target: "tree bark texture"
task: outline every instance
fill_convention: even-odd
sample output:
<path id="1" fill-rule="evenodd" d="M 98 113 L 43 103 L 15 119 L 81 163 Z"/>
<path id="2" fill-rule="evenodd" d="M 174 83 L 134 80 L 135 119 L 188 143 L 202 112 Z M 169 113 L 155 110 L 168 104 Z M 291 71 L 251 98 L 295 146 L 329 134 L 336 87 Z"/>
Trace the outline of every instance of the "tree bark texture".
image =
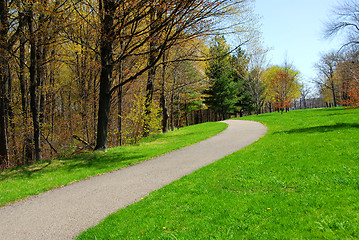
<path id="1" fill-rule="evenodd" d="M 26 14 L 23 12 L 19 12 L 19 31 L 20 35 L 19 42 L 19 79 L 21 96 L 23 125 L 24 133 L 23 146 L 23 162 L 28 165 L 32 160 L 32 141 L 31 136 L 29 131 L 28 106 L 27 96 L 28 92 L 28 84 L 25 77 L 25 70 L 26 66 L 25 62 L 26 57 L 25 52 L 26 36 L 25 38 L 26 18 Z"/>
<path id="2" fill-rule="evenodd" d="M 110 93 L 112 82 L 113 67 L 114 63 L 113 58 L 113 50 L 114 28 L 115 1 L 111 0 L 103 0 L 100 8 L 103 12 L 101 32 L 100 48 L 101 66 L 100 84 L 99 105 L 98 115 L 97 136 L 96 145 L 95 150 L 105 150 L 107 147 L 107 136 L 108 130 L 109 116 L 111 101 L 111 93 Z"/>
<path id="3" fill-rule="evenodd" d="M 119 84 L 121 85 L 118 89 L 118 96 L 117 94 L 118 100 L 118 113 L 117 111 L 118 117 L 117 115 L 118 121 L 118 135 L 117 133 L 118 145 L 121 146 L 122 146 L 123 142 L 122 141 L 122 109 L 123 91 L 123 87 L 121 84 L 123 80 L 123 63 L 122 59 L 119 63 Z"/>
<path id="4" fill-rule="evenodd" d="M 7 112 L 6 107 L 7 103 L 7 91 L 6 87 L 8 80 L 8 66 L 7 68 L 8 62 L 8 32 L 9 28 L 8 17 L 8 0 L 0 0 L 0 170 L 5 168 L 9 158 L 8 153 L 7 123 Z"/>
<path id="5" fill-rule="evenodd" d="M 166 54 L 163 54 L 162 76 L 161 89 L 160 106 L 162 110 L 162 131 L 163 133 L 167 133 L 168 131 L 168 120 L 169 116 L 168 115 L 168 111 L 166 101 L 166 93 L 165 89 L 166 77 L 166 67 L 167 67 L 165 62 L 166 60 Z"/>
<path id="6" fill-rule="evenodd" d="M 32 115 L 33 124 L 33 128 L 34 133 L 33 138 L 34 143 L 35 157 L 36 161 L 41 161 L 41 139 L 40 141 L 41 133 L 39 117 L 39 101 L 38 92 L 37 69 L 37 54 L 36 37 L 34 31 L 33 20 L 33 16 L 32 5 L 28 12 L 28 20 L 30 51 L 30 66 L 29 70 L 30 80 L 30 107 Z"/>
<path id="7" fill-rule="evenodd" d="M 155 22 L 156 14 L 156 10 L 152 7 L 151 6 L 150 13 L 150 23 L 151 21 L 150 28 L 149 49 L 148 66 L 153 66 L 149 69 L 148 74 L 146 89 L 145 113 L 145 116 L 149 116 L 151 113 L 150 107 L 152 103 L 153 99 L 154 88 L 154 84 L 156 72 L 156 67 L 155 65 L 158 54 L 156 50 L 157 46 L 157 43 L 158 39 L 156 39 L 156 27 L 154 23 Z M 144 127 L 144 136 L 148 136 L 150 132 L 150 127 L 149 118 L 147 118 L 147 121 L 145 118 Z"/>

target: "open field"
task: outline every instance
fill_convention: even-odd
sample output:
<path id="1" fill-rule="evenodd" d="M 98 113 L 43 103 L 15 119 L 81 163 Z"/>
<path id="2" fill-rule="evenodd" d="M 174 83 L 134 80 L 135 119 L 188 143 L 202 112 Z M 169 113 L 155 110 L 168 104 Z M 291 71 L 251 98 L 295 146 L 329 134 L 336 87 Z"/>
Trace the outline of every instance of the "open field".
<path id="1" fill-rule="evenodd" d="M 83 179 L 125 167 L 163 154 L 195 143 L 203 140 L 215 135 L 224 130 L 228 126 L 224 123 L 207 123 L 198 125 L 187 127 L 165 134 L 158 134 L 143 140 L 140 144 L 110 149 L 106 152 L 98 152 L 81 154 L 64 159 L 55 160 L 40 163 L 26 167 L 21 167 L 7 170 L 0 173 L 0 206 L 61 186 Z"/>
<path id="2" fill-rule="evenodd" d="M 293 111 L 282 115 L 276 113 L 247 117 L 243 119 L 262 122 L 268 126 L 269 131 L 265 137 L 248 147 L 152 193 L 141 201 L 125 208 L 110 216 L 97 226 L 80 235 L 78 239 L 242 239 L 314 239 L 318 238 L 339 239 L 359 238 L 359 111 L 338 108 L 313 110 Z"/>

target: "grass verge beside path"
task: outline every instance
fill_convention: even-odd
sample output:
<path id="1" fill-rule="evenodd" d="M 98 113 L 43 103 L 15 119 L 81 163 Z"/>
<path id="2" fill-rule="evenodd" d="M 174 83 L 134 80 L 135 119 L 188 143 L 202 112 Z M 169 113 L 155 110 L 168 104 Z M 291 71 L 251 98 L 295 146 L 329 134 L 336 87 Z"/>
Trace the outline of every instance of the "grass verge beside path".
<path id="1" fill-rule="evenodd" d="M 83 179 L 122 168 L 166 153 L 183 147 L 188 146 L 213 136 L 226 129 L 227 125 L 224 123 L 206 123 L 198 125 L 187 127 L 165 134 L 158 134 L 145 139 L 138 145 L 127 146 L 109 149 L 106 153 L 102 152 L 98 152 L 82 154 L 66 159 L 52 160 L 51 163 L 45 162 L 40 163 L 27 167 L 21 167 L 0 172 L 0 206 L 61 186 Z"/>
<path id="2" fill-rule="evenodd" d="M 247 117 L 243 119 L 262 122 L 268 126 L 269 132 L 262 139 L 242 150 L 197 171 L 151 194 L 143 200 L 127 207 L 110 216 L 98 225 L 81 234 L 77 239 L 315 239 L 319 238 L 330 239 L 359 239 L 359 110 L 324 109 L 320 110 L 291 111 L 282 115 L 276 113 Z"/>

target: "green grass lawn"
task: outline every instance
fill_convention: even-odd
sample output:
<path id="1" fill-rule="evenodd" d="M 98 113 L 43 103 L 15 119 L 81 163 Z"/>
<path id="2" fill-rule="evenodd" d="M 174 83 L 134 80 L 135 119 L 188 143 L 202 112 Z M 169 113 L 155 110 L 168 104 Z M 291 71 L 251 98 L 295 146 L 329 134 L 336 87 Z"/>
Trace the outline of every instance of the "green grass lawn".
<path id="1" fill-rule="evenodd" d="M 359 110 L 321 109 L 317 110 L 292 111 L 282 115 L 275 113 L 243 118 L 261 122 L 268 126 L 269 132 L 260 140 L 244 149 L 178 180 L 151 194 L 142 200 L 108 217 L 98 225 L 81 234 L 78 239 L 355 239 L 359 237 Z"/>
<path id="2" fill-rule="evenodd" d="M 217 134 L 225 129 L 227 125 L 223 123 L 207 123 L 198 125 L 187 127 L 165 134 L 160 134 L 152 136 L 143 140 L 140 144 L 110 149 L 106 152 L 96 152 L 77 155 L 66 159 L 54 160 L 50 162 L 44 162 L 27 167 L 21 167 L 7 170 L 0 173 L 0 206 L 61 186 L 86 178 L 125 167 L 141 161 L 155 157 L 182 147 L 187 146 L 206 139 Z"/>

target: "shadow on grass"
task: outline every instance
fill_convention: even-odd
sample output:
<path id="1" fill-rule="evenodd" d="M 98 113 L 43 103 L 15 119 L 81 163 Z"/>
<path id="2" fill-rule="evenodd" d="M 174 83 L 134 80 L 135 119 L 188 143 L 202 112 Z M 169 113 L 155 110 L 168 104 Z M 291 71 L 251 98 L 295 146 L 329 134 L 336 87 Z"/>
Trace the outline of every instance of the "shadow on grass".
<path id="1" fill-rule="evenodd" d="M 166 146 L 176 144 L 178 138 L 185 139 L 189 138 L 193 135 L 198 135 L 198 132 L 204 132 L 207 130 L 205 129 L 195 132 L 183 132 L 183 128 L 170 134 L 155 134 L 149 137 L 143 139 L 137 144 L 135 144 L 118 148 L 110 149 L 106 152 L 95 152 L 83 153 L 53 160 L 36 163 L 28 166 L 23 166 L 17 167 L 0 172 L 0 181 L 8 179 L 23 179 L 23 180 L 41 177 L 41 175 L 54 174 L 68 175 L 69 173 L 83 170 L 89 170 L 94 173 L 101 173 L 111 171 L 129 166 L 147 159 L 153 157 L 151 154 L 147 156 L 148 149 L 156 149 L 160 146 L 158 142 L 164 141 Z M 149 143 L 153 143 L 153 146 L 147 146 L 145 150 L 140 147 L 141 143 L 145 144 Z M 132 150 L 127 150 L 129 146 Z"/>
<path id="2" fill-rule="evenodd" d="M 352 115 L 354 116 L 358 113 L 352 112 L 354 111 L 342 110 L 344 111 L 339 114 L 340 113 L 333 113 L 322 115 L 323 116 L 337 116 L 348 115 Z"/>
<path id="3" fill-rule="evenodd" d="M 38 177 L 41 177 L 41 175 L 51 174 L 57 172 L 60 174 L 66 174 L 77 171 L 83 169 L 92 169 L 100 173 L 102 169 L 110 171 L 125 167 L 140 161 L 146 157 L 140 154 L 132 153 L 125 153 L 120 150 L 119 151 L 107 152 L 95 152 L 79 154 L 74 156 L 69 157 L 51 161 L 52 162 L 43 162 L 36 164 L 28 166 L 23 166 L 8 170 L 6 174 L 0 174 L 0 181 L 13 178 L 22 179 L 30 179 Z"/>
<path id="4" fill-rule="evenodd" d="M 45 161 L 40 165 L 33 165 L 21 166 L 9 169 L 8 169 L 6 174 L 1 174 L 1 171 L 0 174 L 0 181 L 4 180 L 11 177 L 21 177 L 19 176 L 26 177 L 31 177 L 32 174 L 38 172 L 42 171 L 42 170 L 46 171 L 46 167 L 47 168 L 52 165 L 50 164 L 53 162 L 49 161 Z"/>
<path id="5" fill-rule="evenodd" d="M 272 133 L 275 134 L 281 134 L 286 133 L 284 134 L 303 133 L 322 133 L 329 132 L 346 129 L 355 128 L 359 128 L 359 124 L 351 123 L 338 123 L 334 125 L 327 125 L 314 127 L 304 128 L 294 129 L 287 131 L 283 131 Z"/>
<path id="6" fill-rule="evenodd" d="M 80 168 L 80 169 L 84 168 L 89 169 L 87 168 L 96 169 L 105 169 L 118 166 L 118 168 L 122 168 L 142 160 L 147 156 L 137 153 L 127 152 L 125 153 L 121 151 L 115 151 L 113 152 L 96 152 L 85 154 L 81 156 L 75 156 L 71 159 L 69 164 L 66 165 L 65 171 L 72 171 Z"/>

